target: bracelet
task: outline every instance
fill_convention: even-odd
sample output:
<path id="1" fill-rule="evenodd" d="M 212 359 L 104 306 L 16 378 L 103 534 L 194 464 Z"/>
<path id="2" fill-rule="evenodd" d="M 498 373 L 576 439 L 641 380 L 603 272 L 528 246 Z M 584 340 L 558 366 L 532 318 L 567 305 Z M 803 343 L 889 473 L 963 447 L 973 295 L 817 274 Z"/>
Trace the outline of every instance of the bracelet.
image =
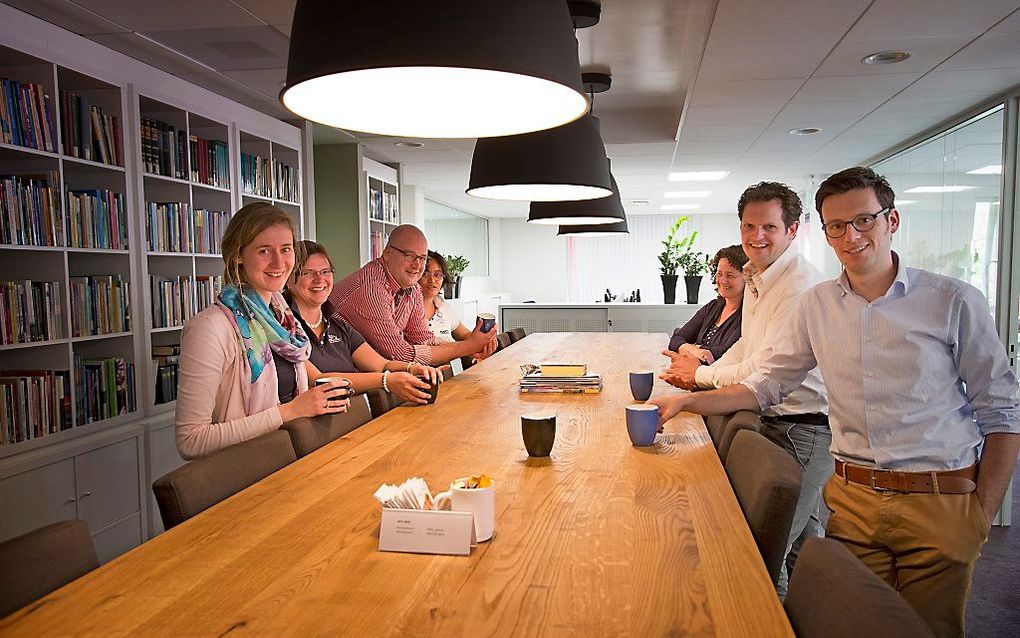
<path id="1" fill-rule="evenodd" d="M 413 365 L 413 360 L 412 362 L 408 362 L 406 370 L 406 372 L 410 374 L 412 365 Z"/>
<path id="2" fill-rule="evenodd" d="M 387 377 L 390 373 L 390 371 L 388 370 L 384 370 L 382 374 L 382 385 L 384 390 L 388 392 L 389 392 L 388 384 L 387 381 Z"/>

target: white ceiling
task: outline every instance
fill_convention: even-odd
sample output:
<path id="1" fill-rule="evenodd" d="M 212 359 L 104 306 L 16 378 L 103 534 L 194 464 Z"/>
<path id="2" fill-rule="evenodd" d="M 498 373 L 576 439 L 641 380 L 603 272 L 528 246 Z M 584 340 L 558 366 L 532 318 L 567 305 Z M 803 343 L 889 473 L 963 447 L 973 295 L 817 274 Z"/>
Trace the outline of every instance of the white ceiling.
<path id="1" fill-rule="evenodd" d="M 600 25 L 578 32 L 580 60 L 583 68 L 612 71 L 613 90 L 596 97 L 595 106 L 626 209 L 632 214 L 661 214 L 661 204 L 680 201 L 698 202 L 698 213 L 731 213 L 741 190 L 760 179 L 777 179 L 804 189 L 811 179 L 866 160 L 1020 83 L 1020 0 L 604 0 Z M 290 117 L 275 98 L 284 80 L 293 0 L 2 0 L 11 5 L 279 118 Z M 485 216 L 526 216 L 527 204 L 486 201 L 465 195 L 473 140 L 422 140 L 426 147 L 415 150 L 394 147 L 395 139 L 357 134 L 370 157 L 402 165 L 404 183 L 421 185 L 429 197 Z M 677 183 L 666 181 L 669 170 L 727 170 L 730 175 L 721 182 Z M 869 67 L 859 62 L 865 55 L 888 49 L 911 50 L 914 58 L 899 64 Z M 711 190 L 707 199 L 664 200 L 664 191 Z M 316 134 L 317 143 L 348 143 L 356 139 L 348 133 L 324 130 Z M 824 129 L 818 135 L 794 137 L 787 130 L 809 126 Z"/>

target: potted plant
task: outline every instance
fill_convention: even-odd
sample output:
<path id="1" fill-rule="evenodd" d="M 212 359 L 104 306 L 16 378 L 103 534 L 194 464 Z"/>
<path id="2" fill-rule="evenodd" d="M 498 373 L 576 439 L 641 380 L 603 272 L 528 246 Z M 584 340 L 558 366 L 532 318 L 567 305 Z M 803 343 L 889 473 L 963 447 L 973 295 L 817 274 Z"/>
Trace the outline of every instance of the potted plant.
<path id="1" fill-rule="evenodd" d="M 470 261 L 461 255 L 446 255 L 449 277 L 444 283 L 444 298 L 451 299 L 460 297 L 462 278 L 463 273 L 469 265 Z"/>
<path id="2" fill-rule="evenodd" d="M 682 256 L 690 252 L 691 247 L 696 239 L 698 232 L 694 231 L 688 235 L 681 238 L 677 237 L 681 226 L 690 218 L 687 216 L 681 216 L 677 218 L 666 237 L 662 242 L 663 250 L 659 255 L 661 279 L 663 287 L 664 303 L 669 304 L 675 303 L 675 293 L 677 278 L 677 271 L 681 264 Z"/>
<path id="3" fill-rule="evenodd" d="M 708 272 L 710 267 L 711 259 L 709 255 L 695 251 L 688 251 L 680 255 L 679 268 L 684 271 L 687 294 L 687 304 L 698 304 L 699 291 L 701 284 L 702 276 Z"/>

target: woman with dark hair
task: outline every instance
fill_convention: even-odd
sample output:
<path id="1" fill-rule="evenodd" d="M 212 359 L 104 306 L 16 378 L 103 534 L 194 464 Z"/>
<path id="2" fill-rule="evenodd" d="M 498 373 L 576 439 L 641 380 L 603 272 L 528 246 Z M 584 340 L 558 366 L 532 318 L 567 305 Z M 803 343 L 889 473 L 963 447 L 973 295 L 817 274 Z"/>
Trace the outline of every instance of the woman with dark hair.
<path id="1" fill-rule="evenodd" d="M 419 281 L 423 297 L 425 313 L 429 328 L 435 336 L 436 341 L 443 342 L 450 342 L 462 340 L 468 336 L 471 332 L 461 321 L 454 311 L 439 294 L 445 281 L 449 279 L 448 265 L 445 258 L 437 252 L 429 250 L 425 269 Z"/>
<path id="2" fill-rule="evenodd" d="M 721 248 L 712 259 L 712 274 L 720 296 L 702 307 L 685 325 L 674 330 L 668 349 L 694 357 L 707 365 L 715 361 L 739 339 L 741 334 L 742 306 L 744 283 L 742 268 L 749 261 L 740 244 Z"/>
<path id="3" fill-rule="evenodd" d="M 304 240 L 300 242 L 300 255 L 284 295 L 311 343 L 310 360 L 321 373 L 342 372 L 356 392 L 360 392 L 381 387 L 408 402 L 423 404 L 427 402 L 430 383 L 420 380 L 424 378 L 434 382 L 441 382 L 443 377 L 439 370 L 422 364 L 388 360 L 381 355 L 351 326 L 344 321 L 335 319 L 329 297 L 333 287 L 333 264 L 325 248 L 317 242 Z"/>

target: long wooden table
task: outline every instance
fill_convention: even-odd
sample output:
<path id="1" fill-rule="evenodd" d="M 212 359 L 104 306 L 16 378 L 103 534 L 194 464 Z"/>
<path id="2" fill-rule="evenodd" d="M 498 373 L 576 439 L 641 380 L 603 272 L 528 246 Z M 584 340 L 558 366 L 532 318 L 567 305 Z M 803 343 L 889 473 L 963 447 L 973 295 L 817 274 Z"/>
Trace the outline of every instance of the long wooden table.
<path id="1" fill-rule="evenodd" d="M 0 622 L 0 636 L 97 635 L 362 635 L 523 636 L 537 635 L 732 636 L 793 636 L 701 418 L 685 415 L 670 422 L 651 448 L 631 447 L 626 431 L 624 406 L 631 403 L 627 371 L 662 368 L 662 334 L 534 334 L 447 382 L 434 406 L 398 408 Z M 421 475 L 437 494 L 456 476 L 485 471 L 497 480 L 496 535 L 466 558 L 377 552 L 380 507 L 371 495 L 380 484 Z M 579 359 L 604 375 L 605 389 L 598 395 L 517 394 L 520 364 Z M 549 459 L 529 459 L 522 444 L 519 414 L 540 410 L 557 412 L 556 443 Z M 656 393 L 669 391 L 657 380 Z"/>

